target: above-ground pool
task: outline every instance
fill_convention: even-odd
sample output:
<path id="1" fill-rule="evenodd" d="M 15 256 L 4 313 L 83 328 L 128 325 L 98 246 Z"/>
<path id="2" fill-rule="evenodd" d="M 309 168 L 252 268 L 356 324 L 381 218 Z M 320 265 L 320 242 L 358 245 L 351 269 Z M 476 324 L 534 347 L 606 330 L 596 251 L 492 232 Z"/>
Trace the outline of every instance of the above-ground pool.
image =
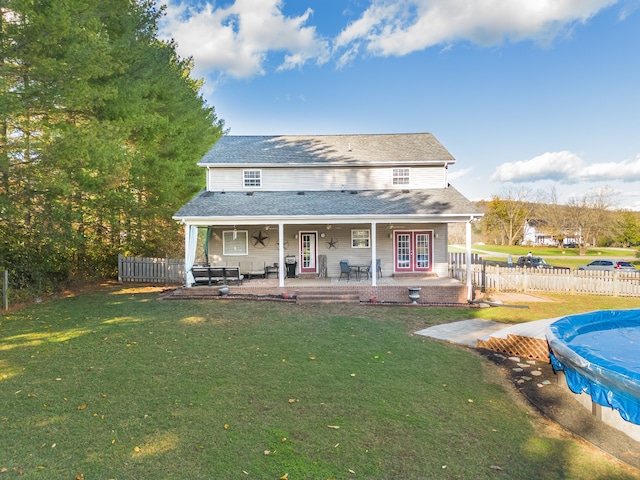
<path id="1" fill-rule="evenodd" d="M 640 308 L 631 310 L 604 310 L 564 317 L 549 325 L 546 336 L 550 347 L 550 358 L 554 370 L 563 370 L 569 387 L 575 394 L 586 393 L 598 404 L 618 410 L 622 418 L 640 426 Z"/>

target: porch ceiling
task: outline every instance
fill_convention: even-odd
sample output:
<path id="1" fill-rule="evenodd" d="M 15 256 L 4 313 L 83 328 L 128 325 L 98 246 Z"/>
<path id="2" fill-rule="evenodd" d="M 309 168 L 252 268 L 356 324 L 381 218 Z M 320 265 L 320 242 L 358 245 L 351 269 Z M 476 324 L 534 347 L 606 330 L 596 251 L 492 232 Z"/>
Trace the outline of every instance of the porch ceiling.
<path id="1" fill-rule="evenodd" d="M 468 220 L 472 216 L 478 217 L 482 215 L 478 208 L 452 187 L 443 189 L 405 190 L 333 191 L 264 191 L 242 192 L 213 192 L 203 191 L 177 212 L 173 219 L 194 222 L 200 220 L 237 221 L 241 219 L 250 219 L 263 222 L 280 219 L 293 223 L 296 218 L 302 221 L 326 221 L 330 223 L 378 220 L 377 221 L 432 221 L 443 222 Z"/>

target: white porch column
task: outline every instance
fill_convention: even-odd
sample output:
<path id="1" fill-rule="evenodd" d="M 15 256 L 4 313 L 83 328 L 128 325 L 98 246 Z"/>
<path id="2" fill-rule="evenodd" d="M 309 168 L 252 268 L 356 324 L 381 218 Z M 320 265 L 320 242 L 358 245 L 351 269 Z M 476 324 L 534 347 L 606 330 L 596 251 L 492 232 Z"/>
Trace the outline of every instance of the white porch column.
<path id="1" fill-rule="evenodd" d="M 371 267 L 372 281 L 371 286 L 376 288 L 377 284 L 377 270 L 376 266 L 377 252 L 377 223 L 373 222 L 371 224 Z"/>
<path id="2" fill-rule="evenodd" d="M 466 224 L 466 266 L 467 288 L 467 300 L 469 301 L 473 300 L 472 289 L 472 275 L 471 252 L 471 222 L 474 220 L 471 218 Z"/>
<path id="3" fill-rule="evenodd" d="M 279 287 L 284 287 L 284 282 L 286 271 L 284 260 L 284 228 L 283 223 L 278 223 L 278 235 L 279 239 L 278 248 L 278 264 L 279 268 L 278 271 Z"/>

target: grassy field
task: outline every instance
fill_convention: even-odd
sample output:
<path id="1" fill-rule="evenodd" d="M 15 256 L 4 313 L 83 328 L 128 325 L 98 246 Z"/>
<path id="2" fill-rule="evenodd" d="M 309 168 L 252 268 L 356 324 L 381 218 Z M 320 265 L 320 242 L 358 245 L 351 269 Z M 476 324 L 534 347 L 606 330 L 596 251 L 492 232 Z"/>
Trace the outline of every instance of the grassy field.
<path id="1" fill-rule="evenodd" d="M 97 292 L 43 303 L 0 315 L 0 478 L 90 479 L 252 479 L 379 479 L 624 479 L 636 478 L 639 473 L 612 460 L 554 429 L 545 429 L 505 383 L 499 371 L 473 352 L 410 334 L 426 326 L 479 316 L 491 316 L 504 322 L 516 322 L 607 306 L 640 306 L 640 301 L 617 299 L 553 297 L 557 301 L 533 305 L 528 309 L 487 309 L 361 306 L 298 306 L 290 303 L 235 301 L 158 301 L 158 294 L 145 289 L 106 287 Z"/>
<path id="2" fill-rule="evenodd" d="M 491 261 L 498 261 L 505 262 L 507 254 L 511 254 L 515 263 L 518 257 L 527 255 L 530 250 L 534 256 L 544 257 L 548 264 L 556 266 L 574 269 L 581 265 L 586 264 L 596 259 L 591 257 L 614 258 L 632 262 L 638 270 L 640 267 L 640 259 L 635 255 L 639 252 L 637 248 L 591 248 L 587 249 L 586 256 L 580 256 L 580 252 L 578 248 L 566 248 L 562 249 L 554 247 L 534 247 L 514 246 L 492 245 L 474 245 L 472 251 L 481 255 L 484 260 Z M 450 246 L 450 251 L 464 252 L 466 248 L 459 246 Z"/>

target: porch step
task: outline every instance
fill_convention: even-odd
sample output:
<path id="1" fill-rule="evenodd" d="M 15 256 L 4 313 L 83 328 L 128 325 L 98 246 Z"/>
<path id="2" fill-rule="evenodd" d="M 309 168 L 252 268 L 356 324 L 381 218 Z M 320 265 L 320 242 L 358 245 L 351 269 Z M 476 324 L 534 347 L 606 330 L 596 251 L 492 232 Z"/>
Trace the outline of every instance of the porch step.
<path id="1" fill-rule="evenodd" d="M 335 290 L 329 290 L 309 292 L 296 292 L 296 304 L 309 304 L 332 303 L 347 303 L 360 304 L 360 297 L 358 293 L 346 293 L 337 291 Z"/>

